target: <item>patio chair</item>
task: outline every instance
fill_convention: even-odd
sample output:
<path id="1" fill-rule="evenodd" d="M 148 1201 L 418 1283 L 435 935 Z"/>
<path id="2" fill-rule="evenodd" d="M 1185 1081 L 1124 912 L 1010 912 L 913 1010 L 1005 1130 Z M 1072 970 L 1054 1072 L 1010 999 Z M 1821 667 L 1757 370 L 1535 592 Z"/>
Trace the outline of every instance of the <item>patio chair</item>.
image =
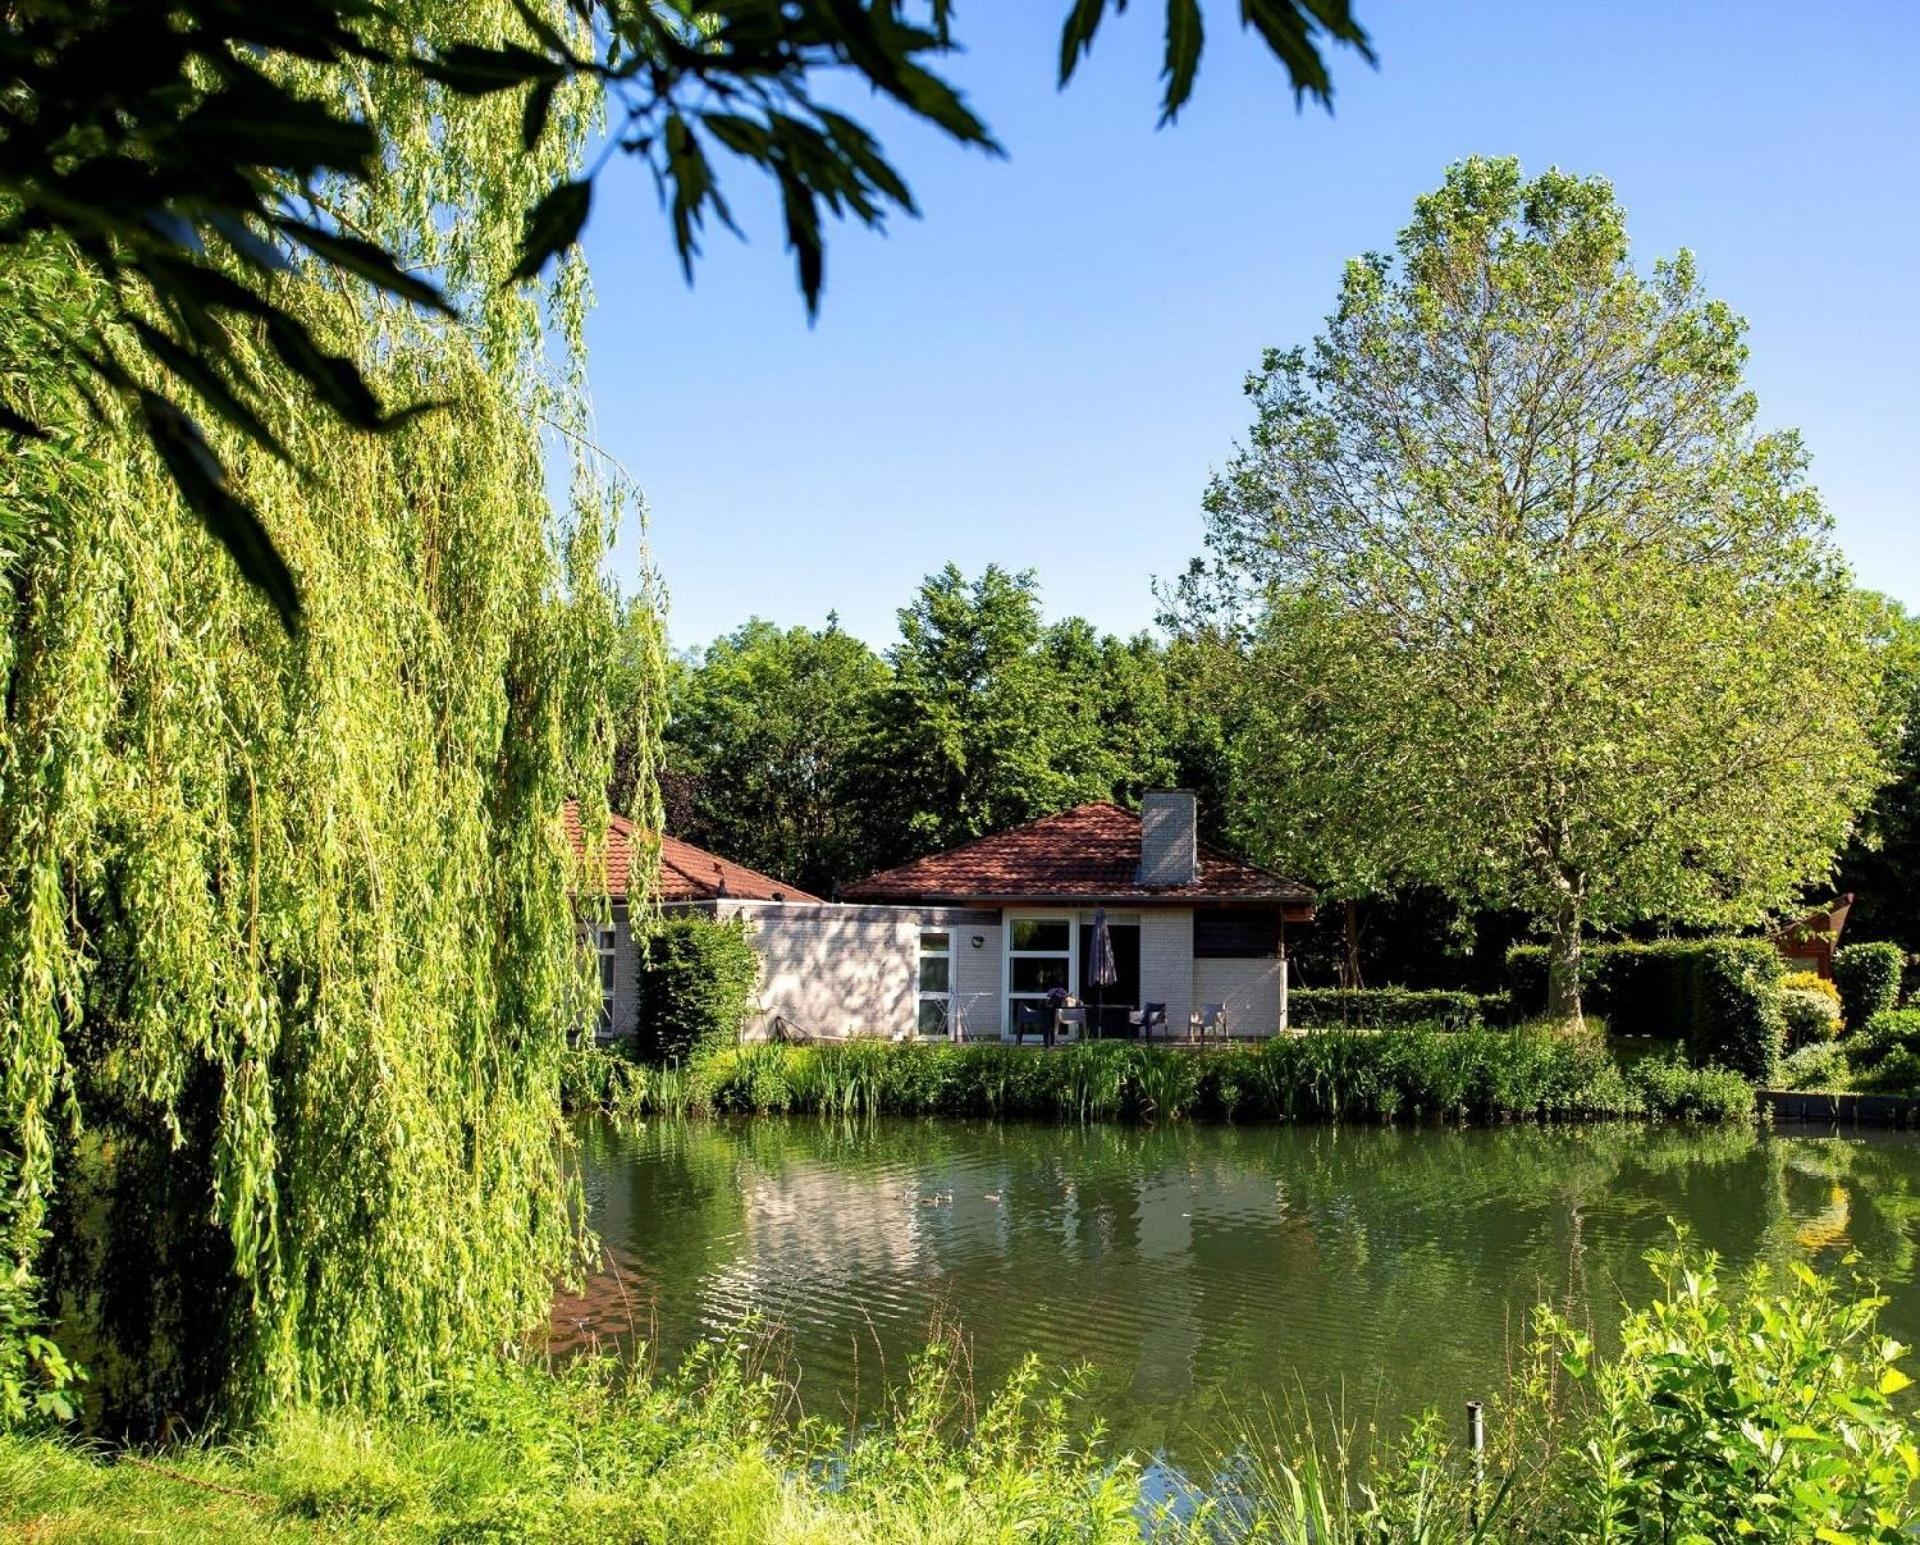
<path id="1" fill-rule="evenodd" d="M 1139 1010 L 1129 1015 L 1129 1020 L 1137 1029 L 1139 1038 L 1144 1041 L 1151 1041 L 1157 1028 L 1163 1036 L 1167 1033 L 1168 1021 L 1165 1003 L 1147 1003 Z"/>
<path id="2" fill-rule="evenodd" d="M 1026 1001 L 1015 1004 L 1014 1023 L 1014 1040 L 1016 1045 L 1022 1043 L 1030 1031 L 1044 1042 L 1048 1039 L 1052 1023 L 1052 1010 L 1043 1003 Z"/>
<path id="3" fill-rule="evenodd" d="M 1057 1008 L 1054 1017 L 1055 1040 L 1076 1039 L 1083 1040 L 1087 1037 L 1088 1013 L 1084 1006 Z"/>
<path id="4" fill-rule="evenodd" d="M 1203 1045 L 1210 1036 L 1224 1040 L 1226 1035 L 1226 1017 L 1224 1004 L 1216 1003 L 1204 1003 L 1190 1018 L 1190 1038 L 1196 1036 Z"/>

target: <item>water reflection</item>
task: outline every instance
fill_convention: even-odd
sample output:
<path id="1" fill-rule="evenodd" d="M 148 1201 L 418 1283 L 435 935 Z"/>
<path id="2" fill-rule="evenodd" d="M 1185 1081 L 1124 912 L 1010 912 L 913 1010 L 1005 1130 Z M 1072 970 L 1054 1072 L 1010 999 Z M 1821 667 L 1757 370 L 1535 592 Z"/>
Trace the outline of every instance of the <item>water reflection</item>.
<path id="1" fill-rule="evenodd" d="M 1157 1130 L 903 1121 L 845 1127 L 801 1119 L 583 1129 L 582 1162 L 595 1224 L 609 1249 L 609 1271 L 555 1314 L 558 1341 L 647 1338 L 666 1360 L 758 1313 L 786 1331 L 809 1408 L 845 1419 L 865 1408 L 943 1317 L 971 1337 L 977 1381 L 997 1382 L 1030 1350 L 1054 1366 L 1088 1365 L 1096 1404 L 1121 1444 L 1178 1455 L 1210 1449 L 1267 1401 L 1334 1400 L 1350 1414 L 1387 1422 L 1429 1403 L 1451 1408 L 1496 1387 L 1532 1303 L 1549 1297 L 1609 1328 L 1617 1301 L 1646 1293 L 1642 1256 L 1678 1219 L 1733 1262 L 1836 1259 L 1854 1249 L 1889 1291 L 1888 1329 L 1907 1340 L 1920 1334 L 1920 1295 L 1912 1285 L 1920 1145 L 1905 1136 L 1854 1137 L 1632 1126 L 1454 1130 L 1187 1126 Z"/>

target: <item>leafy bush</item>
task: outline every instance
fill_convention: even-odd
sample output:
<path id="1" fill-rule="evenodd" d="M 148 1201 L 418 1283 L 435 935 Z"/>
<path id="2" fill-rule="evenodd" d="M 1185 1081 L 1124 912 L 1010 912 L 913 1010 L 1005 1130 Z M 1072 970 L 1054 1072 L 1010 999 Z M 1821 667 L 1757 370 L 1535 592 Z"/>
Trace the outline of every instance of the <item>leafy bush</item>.
<path id="1" fill-rule="evenodd" d="M 1874 1015 L 1894 1009 L 1897 1005 L 1905 957 L 1898 946 L 1889 942 L 1869 942 L 1843 946 L 1833 956 L 1834 979 L 1848 1025 L 1862 1026 Z"/>
<path id="2" fill-rule="evenodd" d="M 1510 1514 L 1525 1538 L 1580 1540 L 1905 1540 L 1915 1516 L 1916 1463 L 1910 1428 L 1891 1398 L 1911 1382 L 1896 1364 L 1907 1349 L 1877 1328 L 1881 1300 L 1863 1287 L 1849 1294 L 1796 1261 L 1785 1285 L 1761 1266 L 1736 1292 L 1722 1288 L 1717 1257 L 1685 1246 L 1649 1256 L 1661 1292 L 1652 1306 L 1629 1313 L 1620 1328 L 1618 1354 L 1603 1358 L 1588 1333 L 1549 1308 L 1535 1311 L 1543 1363 L 1552 1358 L 1572 1382 L 1567 1410 L 1536 1409 L 1518 1443 L 1541 1443 L 1541 1433 L 1563 1432 L 1556 1454 L 1530 1474 Z"/>
<path id="3" fill-rule="evenodd" d="M 1852 1069 L 1845 1048 L 1831 1041 L 1804 1045 L 1783 1059 L 1779 1080 L 1782 1087 L 1792 1090 L 1845 1090 L 1851 1085 Z"/>
<path id="4" fill-rule="evenodd" d="M 1762 940 L 1722 938 L 1590 945 L 1583 953 L 1582 977 L 1585 1008 L 1604 1015 L 1616 1029 L 1677 1039 L 1685 1042 L 1694 1061 L 1728 1067 L 1751 1079 L 1772 1078 L 1787 1033 L 1779 986 L 1785 970 L 1778 952 Z M 1508 977 L 1515 1010 L 1523 1014 L 1541 1012 L 1546 998 L 1546 950 L 1539 945 L 1520 945 L 1508 952 Z"/>
<path id="5" fill-rule="evenodd" d="M 1905 1044 L 1894 1046 L 1873 1066 L 1856 1079 L 1857 1088 L 1870 1092 L 1894 1094 L 1920 1094 L 1920 1052 Z"/>
<path id="6" fill-rule="evenodd" d="M 1920 1051 L 1920 1009 L 1886 1011 L 1873 1015 L 1842 1043 L 1852 1064 L 1859 1069 L 1873 1069 L 1893 1051 L 1901 1049 Z"/>
<path id="7" fill-rule="evenodd" d="M 1505 995 L 1493 995 L 1492 1002 L 1473 992 L 1390 987 L 1371 989 L 1293 989 L 1288 996 L 1289 1025 L 1295 1029 L 1335 1028 L 1382 1029 L 1416 1025 L 1437 1025 L 1450 1029 L 1479 1028 L 1490 1019 L 1504 1019 Z"/>
<path id="8" fill-rule="evenodd" d="M 675 911 L 656 921 L 642 941 L 638 977 L 638 1040 L 641 1057 L 650 1062 L 684 1062 L 736 1044 L 755 1007 L 759 962 L 741 919 L 721 921 L 699 912 Z"/>
<path id="9" fill-rule="evenodd" d="M 1837 995 L 1831 991 L 1831 984 L 1822 981 L 1821 986 L 1830 990 L 1823 993 L 1807 986 L 1790 983 L 1782 987 L 1780 1002 L 1785 1024 L 1787 1044 L 1796 1047 L 1834 1039 L 1842 1028 Z"/>
<path id="10" fill-rule="evenodd" d="M 677 1067 L 643 1065 L 624 1047 L 585 1045 L 567 1050 L 561 1064 L 560 1094 L 562 1110 L 572 1114 L 592 1112 L 619 1118 L 636 1118 L 657 1114 L 685 1114 L 689 1106 L 691 1079 Z"/>

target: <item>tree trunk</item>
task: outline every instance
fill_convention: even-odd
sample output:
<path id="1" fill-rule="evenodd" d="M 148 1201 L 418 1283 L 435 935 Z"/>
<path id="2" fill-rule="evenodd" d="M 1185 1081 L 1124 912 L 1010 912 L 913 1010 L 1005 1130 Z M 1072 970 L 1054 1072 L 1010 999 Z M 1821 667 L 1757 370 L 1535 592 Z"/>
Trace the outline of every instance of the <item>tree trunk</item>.
<path id="1" fill-rule="evenodd" d="M 1582 931 L 1581 912 L 1577 902 L 1568 901 L 1555 918 L 1548 955 L 1547 1012 L 1549 1018 L 1576 1030 L 1584 1027 L 1581 997 Z"/>
<path id="2" fill-rule="evenodd" d="M 1353 899 L 1344 901 L 1344 958 L 1342 972 L 1345 989 L 1352 991 L 1361 990 L 1363 986 L 1358 939 L 1357 904 Z"/>

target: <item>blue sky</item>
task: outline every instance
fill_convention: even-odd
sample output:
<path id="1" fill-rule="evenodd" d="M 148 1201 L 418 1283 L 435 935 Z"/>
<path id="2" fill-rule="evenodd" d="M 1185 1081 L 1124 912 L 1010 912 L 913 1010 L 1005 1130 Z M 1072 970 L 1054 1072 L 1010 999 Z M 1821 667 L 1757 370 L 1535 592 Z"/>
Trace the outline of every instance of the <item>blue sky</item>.
<path id="1" fill-rule="evenodd" d="M 1037 569 L 1049 616 L 1077 613 L 1118 632 L 1152 622 L 1152 577 L 1175 574 L 1200 543 L 1199 494 L 1249 420 L 1240 384 L 1264 346 L 1306 341 L 1330 306 L 1344 259 L 1391 243 L 1417 196 L 1467 153 L 1506 154 L 1611 178 L 1626 207 L 1638 261 L 1692 247 L 1707 287 L 1746 316 L 1763 422 L 1802 430 L 1842 542 L 1864 580 L 1920 608 L 1920 289 L 1913 277 L 1920 240 L 1920 5 L 1538 0 L 1359 0 L 1381 64 L 1336 59 L 1337 111 L 1295 110 L 1280 68 L 1237 27 L 1237 6 L 1213 0 L 1197 95 L 1176 127 L 1158 132 L 1159 0 L 1139 0 L 1101 32 L 1091 59 L 1064 94 L 1052 81 L 1063 0 L 962 0 L 956 29 L 969 50 L 951 69 L 1011 154 L 1004 162 L 964 152 L 874 105 L 867 112 L 919 197 L 924 218 L 832 238 L 823 313 L 809 328 L 766 194 L 744 167 L 722 174 L 750 241 L 713 233 L 691 290 L 683 283 L 649 184 L 618 166 L 601 186 L 585 241 L 600 302 L 589 332 L 598 435 L 647 490 L 652 557 L 666 584 L 675 645 L 703 642 L 753 614 L 817 625 L 830 610 L 877 646 L 895 637 L 894 614 L 922 575 L 947 562 Z M 629 532 L 615 566 L 630 584 L 642 548 Z"/>

